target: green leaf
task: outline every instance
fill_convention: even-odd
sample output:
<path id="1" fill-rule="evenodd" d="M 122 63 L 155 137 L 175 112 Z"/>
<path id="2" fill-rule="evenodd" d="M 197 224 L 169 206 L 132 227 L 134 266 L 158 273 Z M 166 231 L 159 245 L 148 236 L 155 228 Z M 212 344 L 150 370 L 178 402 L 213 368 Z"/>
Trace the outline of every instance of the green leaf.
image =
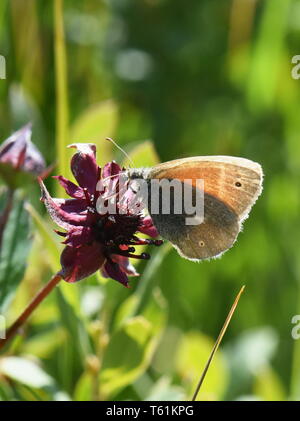
<path id="1" fill-rule="evenodd" d="M 24 200 L 16 193 L 13 202 L 13 207 L 3 233 L 2 244 L 0 255 L 0 313 L 4 313 L 9 305 L 15 294 L 17 288 L 24 275 L 27 259 L 31 245 L 31 240 L 29 237 L 29 233 L 30 227 L 28 214 L 24 207 Z"/>
<path id="2" fill-rule="evenodd" d="M 259 373 L 262 369 L 270 364 L 271 359 L 275 353 L 278 345 L 278 337 L 275 330 L 269 326 L 265 326 L 258 329 L 253 329 L 243 332 L 234 343 L 227 346 L 226 349 L 231 366 L 235 376 L 241 378 L 248 378 Z"/>
<path id="3" fill-rule="evenodd" d="M 80 377 L 76 385 L 74 395 L 74 400 L 77 401 L 89 401 L 92 399 L 94 390 L 95 380 L 95 376 L 89 371 L 85 371 Z"/>
<path id="4" fill-rule="evenodd" d="M 12 380 L 17 382 L 27 387 L 30 392 L 30 388 L 43 390 L 43 391 L 48 393 L 43 400 L 49 400 L 49 395 L 52 400 L 70 400 L 69 396 L 66 393 L 59 390 L 55 381 L 50 375 L 46 373 L 40 365 L 29 359 L 22 357 L 8 356 L 10 357 L 5 357 L 0 360 L 0 374 L 4 375 Z M 31 390 L 31 394 L 35 396 L 37 400 L 43 399 L 37 395 L 34 390 Z"/>
<path id="5" fill-rule="evenodd" d="M 121 304 L 118 308 L 116 314 L 114 318 L 114 327 L 117 329 L 121 327 L 124 322 L 125 321 L 129 319 L 135 314 L 135 310 L 137 307 L 139 300 L 139 296 L 138 298 L 137 294 L 133 293 L 133 294 L 129 295 Z"/>
<path id="6" fill-rule="evenodd" d="M 62 345 L 57 351 L 57 357 L 59 361 L 59 381 L 68 392 L 72 393 L 74 383 L 78 378 L 84 369 L 87 356 L 93 353 L 91 340 L 88 333 L 87 324 L 84 317 L 80 311 L 80 307 L 78 301 L 78 291 L 79 285 L 69 284 L 63 281 L 56 290 L 56 297 L 58 306 L 60 313 L 61 323 L 64 328 L 67 335 L 66 341 Z"/>
<path id="7" fill-rule="evenodd" d="M 44 220 L 41 217 L 35 209 L 27 202 L 25 206 L 32 218 L 40 236 L 43 241 L 43 243 L 47 250 L 51 268 L 52 268 L 53 272 L 57 272 L 60 267 L 60 248 L 56 238 L 53 234 L 50 225 Z M 80 296 L 79 298 L 78 288 L 67 283 L 61 283 L 59 289 L 62 296 L 61 303 L 65 303 L 68 309 L 76 315 L 76 317 L 81 317 L 80 306 Z M 65 321 L 68 319 L 66 317 Z"/>
<path id="8" fill-rule="evenodd" d="M 199 332 L 190 332 L 183 336 L 183 337 L 176 353 L 176 368 L 178 373 L 183 380 L 186 386 L 188 395 L 194 392 L 202 372 L 208 359 L 214 344 L 214 340 Z M 228 370 L 220 350 L 218 350 L 208 371 L 197 400 L 216 400 L 222 398 L 227 386 L 228 378 Z"/>
<path id="9" fill-rule="evenodd" d="M 248 78 L 248 83 L 246 85 L 248 100 L 250 106 L 255 113 L 265 107 L 268 108 L 272 106 L 276 97 L 276 93 L 280 79 L 280 75 L 283 59 L 284 42 L 286 35 L 288 24 L 288 18 L 290 11 L 291 0 L 273 0 L 264 2 L 264 8 L 260 25 L 259 32 L 252 56 L 252 61 Z"/>
<path id="10" fill-rule="evenodd" d="M 138 286 L 133 294 L 131 295 L 123 302 L 118 311 L 115 320 L 117 326 L 121 324 L 123 320 L 128 319 L 141 313 L 142 313 L 149 300 L 152 295 L 152 291 L 154 290 L 156 281 L 155 274 L 157 270 L 162 263 L 164 259 L 164 257 L 168 254 L 172 247 L 171 247 L 170 243 L 166 243 L 157 250 L 156 249 L 154 256 L 152 256 L 151 262 L 148 263 L 144 272 L 139 281 Z"/>
<path id="11" fill-rule="evenodd" d="M 76 286 L 72 284 L 62 283 L 59 288 L 56 289 L 57 295 L 57 299 L 62 321 L 63 324 L 67 331 L 73 347 L 76 351 L 80 358 L 82 359 L 91 352 L 91 343 L 87 332 L 87 328 L 84 322 L 84 318 L 80 311 L 80 307 L 74 300 L 77 295 L 75 291 L 76 290 Z"/>
<path id="12" fill-rule="evenodd" d="M 52 378 L 37 364 L 27 359 L 19 357 L 9 356 L 11 357 L 5 357 L 0 360 L 0 373 L 14 380 L 31 387 L 36 388 L 50 388 L 54 386 L 54 382 Z"/>
<path id="13" fill-rule="evenodd" d="M 81 296 L 81 309 L 83 314 L 88 318 L 90 318 L 100 312 L 104 299 L 104 295 L 102 290 L 99 286 L 94 287 L 90 287 L 86 288 Z"/>
<path id="14" fill-rule="evenodd" d="M 260 398 L 265 401 L 283 401 L 287 399 L 286 393 L 285 392 L 281 381 L 276 372 L 270 367 L 266 367 L 259 372 L 254 383 L 254 391 L 253 389 L 254 394 Z"/>
<path id="15" fill-rule="evenodd" d="M 183 389 L 176 385 L 172 385 L 170 379 L 167 377 L 162 377 L 157 381 L 151 389 L 150 394 L 143 400 L 150 401 L 180 401 L 185 400 L 186 397 Z"/>
<path id="16" fill-rule="evenodd" d="M 3 180 L 6 185 L 10 186 L 10 188 L 14 189 L 19 188 L 23 188 L 27 186 L 32 184 L 35 179 L 35 176 L 29 173 L 22 171 L 16 171 L 16 169 L 11 165 L 7 163 L 1 163 L 0 161 L 0 179 Z"/>
<path id="17" fill-rule="evenodd" d="M 149 301 L 147 305 L 142 312 L 142 316 L 143 316 L 152 324 L 153 328 L 153 332 L 157 335 L 157 339 L 159 339 L 161 333 L 164 329 L 167 321 L 168 313 L 167 301 L 162 294 L 160 288 L 156 287 L 152 291 Z"/>
<path id="18" fill-rule="evenodd" d="M 141 167 L 150 167 L 155 165 L 159 163 L 160 161 L 154 146 L 153 142 L 150 140 L 145 140 L 133 148 L 129 153 L 130 157 L 136 166 Z M 130 164 L 129 160 L 126 158 L 122 164 L 127 168 Z"/>
<path id="19" fill-rule="evenodd" d="M 100 390 L 101 396 L 106 397 L 114 394 L 121 388 L 135 381 L 144 371 L 148 366 L 153 353 L 153 341 L 156 341 L 155 329 L 150 322 L 140 315 L 125 322 L 120 329 L 113 333 L 104 355 L 103 363 L 100 375 Z"/>
<path id="20" fill-rule="evenodd" d="M 41 217 L 38 213 L 30 203 L 26 203 L 25 206 L 26 209 L 30 215 L 39 234 L 47 251 L 50 265 L 53 272 L 57 272 L 60 267 L 60 253 L 59 246 L 58 242 L 53 234 L 53 231 L 49 224 L 44 220 Z"/>
<path id="21" fill-rule="evenodd" d="M 5 27 L 3 23 L 4 23 L 5 15 L 8 4 L 7 0 L 3 0 L 0 5 L 0 38 L 2 39 L 3 34 L 5 31 Z"/>
<path id="22" fill-rule="evenodd" d="M 113 137 L 118 121 L 118 106 L 111 100 L 107 100 L 107 101 L 95 104 L 88 109 L 78 117 L 71 128 L 71 143 L 86 142 L 97 143 L 99 152 L 98 158 L 102 164 L 105 163 L 111 159 L 111 150 L 112 146 L 111 143 L 104 139 L 107 137 Z"/>
<path id="23" fill-rule="evenodd" d="M 0 383 L 0 401 L 9 401 L 13 399 L 13 390 L 9 385 L 4 382 L 3 381 L 1 385 Z"/>
<path id="24" fill-rule="evenodd" d="M 36 357 L 41 358 L 49 358 L 54 351 L 56 349 L 62 344 L 66 337 L 65 331 L 61 328 L 57 327 L 48 331 L 37 334 L 27 339 L 25 343 L 22 344 L 21 352 L 28 355 L 32 354 Z"/>

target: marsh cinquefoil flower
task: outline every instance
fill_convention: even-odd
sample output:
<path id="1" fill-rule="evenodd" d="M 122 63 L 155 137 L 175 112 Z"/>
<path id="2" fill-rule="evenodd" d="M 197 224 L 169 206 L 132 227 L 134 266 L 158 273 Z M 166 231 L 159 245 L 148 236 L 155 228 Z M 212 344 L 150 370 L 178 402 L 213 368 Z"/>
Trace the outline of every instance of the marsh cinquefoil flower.
<path id="1" fill-rule="evenodd" d="M 4 178 L 12 177 L 16 171 L 30 174 L 36 176 L 44 172 L 46 167 L 44 158 L 36 147 L 31 141 L 32 131 L 30 123 L 14 133 L 7 139 L 3 143 L 0 147 L 0 172 Z"/>
<path id="2" fill-rule="evenodd" d="M 135 246 L 146 244 L 160 245 L 162 240 L 142 239 L 135 235 L 138 231 L 154 238 L 158 235 L 150 217 L 144 215 L 140 212 L 131 212 L 129 206 L 125 213 L 123 207 L 124 201 L 129 200 L 134 193 L 129 187 L 119 198 L 115 195 L 122 172 L 121 168 L 114 162 L 107 163 L 102 169 L 96 164 L 96 147 L 92 144 L 74 144 L 69 146 L 78 149 L 71 161 L 71 170 L 79 185 L 77 185 L 62 176 L 54 176 L 72 199 L 56 199 L 51 197 L 41 180 L 42 198 L 51 217 L 55 223 L 65 230 L 65 232 L 55 231 L 66 239 L 62 242 L 67 245 L 61 254 L 62 276 L 67 282 L 76 282 L 94 273 L 99 269 L 105 277 L 113 278 L 128 288 L 128 275 L 137 276 L 138 275 L 128 258 L 148 259 L 149 255 L 145 253 L 135 255 Z M 116 210 L 114 214 L 98 212 L 97 207 L 97 200 L 101 197 L 104 201 L 112 196 L 116 198 Z M 110 180 L 107 186 L 99 187 L 100 180 Z"/>

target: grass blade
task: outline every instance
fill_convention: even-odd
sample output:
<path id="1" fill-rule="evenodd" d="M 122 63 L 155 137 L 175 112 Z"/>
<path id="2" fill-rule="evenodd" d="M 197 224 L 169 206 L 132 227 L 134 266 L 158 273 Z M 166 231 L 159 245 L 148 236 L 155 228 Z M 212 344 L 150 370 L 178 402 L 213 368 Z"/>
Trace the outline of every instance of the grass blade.
<path id="1" fill-rule="evenodd" d="M 239 292 L 228 314 L 223 326 L 217 339 L 215 343 L 211 353 L 204 369 L 201 375 L 199 382 L 192 398 L 192 401 L 195 401 L 200 390 L 202 384 L 205 378 L 207 372 L 214 356 L 220 344 L 229 324 L 236 308 L 240 298 L 245 288 L 245 286 L 243 286 Z"/>

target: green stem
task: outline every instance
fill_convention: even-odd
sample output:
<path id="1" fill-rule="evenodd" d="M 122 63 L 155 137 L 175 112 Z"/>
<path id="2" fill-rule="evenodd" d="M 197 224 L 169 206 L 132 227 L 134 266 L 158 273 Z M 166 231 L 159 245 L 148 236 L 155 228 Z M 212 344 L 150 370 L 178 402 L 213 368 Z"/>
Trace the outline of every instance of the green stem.
<path id="1" fill-rule="evenodd" d="M 54 5 L 54 17 L 55 39 L 54 45 L 55 61 L 56 98 L 56 143 L 59 172 L 61 174 L 67 174 L 68 170 L 68 166 L 66 160 L 66 150 L 65 148 L 68 143 L 69 135 L 68 131 L 69 117 L 68 99 L 67 90 L 67 66 L 63 17 L 63 0 L 55 0 Z"/>

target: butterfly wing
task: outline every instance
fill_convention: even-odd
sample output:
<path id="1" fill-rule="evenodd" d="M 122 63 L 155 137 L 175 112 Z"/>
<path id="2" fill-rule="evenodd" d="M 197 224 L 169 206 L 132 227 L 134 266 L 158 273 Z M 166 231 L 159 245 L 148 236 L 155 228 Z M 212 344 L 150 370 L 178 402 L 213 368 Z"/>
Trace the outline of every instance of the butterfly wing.
<path id="1" fill-rule="evenodd" d="M 196 179 L 204 180 L 204 221 L 198 225 L 186 225 L 186 214 L 170 215 L 160 213 L 154 214 L 150 211 L 154 224 L 162 236 L 171 242 L 182 256 L 194 260 L 200 260 L 218 256 L 233 245 L 241 228 L 241 224 L 248 215 L 251 208 L 261 193 L 263 173 L 260 165 L 247 159 L 224 156 L 207 156 L 181 159 L 161 164 L 152 168 L 146 176 L 150 179 L 176 179 L 184 183 L 189 183 L 196 189 Z"/>

